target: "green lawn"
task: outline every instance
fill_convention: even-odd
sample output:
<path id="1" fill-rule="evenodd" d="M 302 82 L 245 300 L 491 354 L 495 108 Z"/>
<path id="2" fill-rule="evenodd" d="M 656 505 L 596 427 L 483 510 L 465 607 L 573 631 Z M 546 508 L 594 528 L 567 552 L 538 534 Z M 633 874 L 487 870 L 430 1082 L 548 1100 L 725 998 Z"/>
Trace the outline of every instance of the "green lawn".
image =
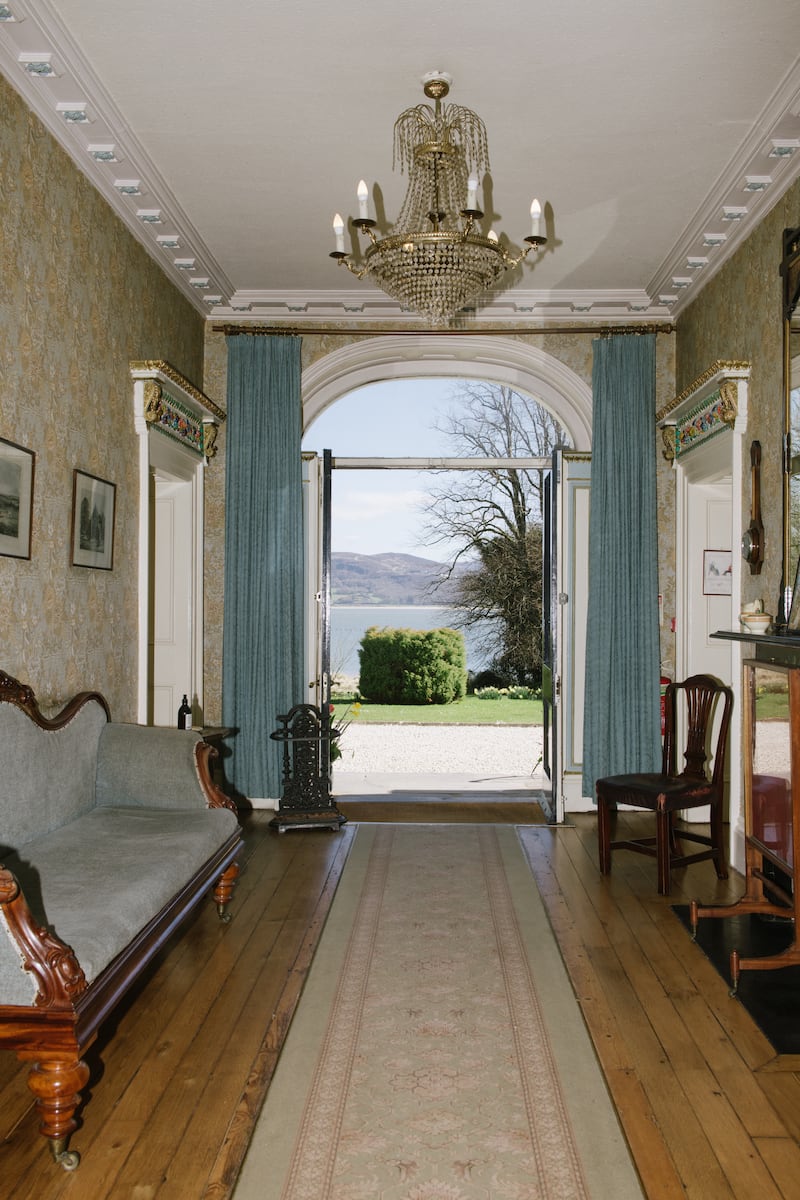
<path id="1" fill-rule="evenodd" d="M 353 721 L 359 723 L 459 724 L 464 725 L 538 725 L 542 723 L 542 702 L 538 700 L 512 700 L 505 698 L 490 700 L 482 700 L 470 695 L 459 701 L 444 705 L 385 705 L 362 701 L 357 716 L 352 712 L 352 698 L 340 699 L 334 695 L 334 722 Z"/>
<path id="2" fill-rule="evenodd" d="M 776 720 L 789 721 L 788 695 L 784 693 L 763 692 L 756 697 L 756 712 L 758 720 Z"/>

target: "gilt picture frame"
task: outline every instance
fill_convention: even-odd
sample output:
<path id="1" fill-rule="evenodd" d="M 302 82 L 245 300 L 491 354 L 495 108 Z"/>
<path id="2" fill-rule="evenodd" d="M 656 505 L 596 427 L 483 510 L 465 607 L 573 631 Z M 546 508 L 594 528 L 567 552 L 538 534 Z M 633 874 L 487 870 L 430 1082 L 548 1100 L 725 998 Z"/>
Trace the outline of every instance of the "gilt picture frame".
<path id="1" fill-rule="evenodd" d="M 35 460 L 35 452 L 0 437 L 0 555 L 27 560 L 31 559 L 31 545 Z"/>
<path id="2" fill-rule="evenodd" d="M 71 563 L 75 566 L 107 570 L 113 570 L 114 533 L 116 494 L 116 485 L 76 468 L 73 473 L 72 519 L 71 526 Z"/>

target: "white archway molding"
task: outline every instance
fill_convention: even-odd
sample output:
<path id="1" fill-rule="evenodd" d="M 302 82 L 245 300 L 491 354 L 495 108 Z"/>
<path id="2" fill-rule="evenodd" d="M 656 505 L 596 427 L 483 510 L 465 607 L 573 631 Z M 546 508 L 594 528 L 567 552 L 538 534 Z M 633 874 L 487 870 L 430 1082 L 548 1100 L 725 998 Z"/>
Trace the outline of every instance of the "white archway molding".
<path id="1" fill-rule="evenodd" d="M 590 386 L 560 360 L 538 348 L 510 338 L 491 336 L 428 335 L 416 336 L 387 336 L 358 340 L 332 352 L 302 372 L 303 432 L 326 408 L 344 395 L 362 386 L 389 380 L 439 377 L 466 378 L 504 384 L 539 399 L 554 415 L 569 433 L 575 450 L 590 451 L 592 408 Z"/>

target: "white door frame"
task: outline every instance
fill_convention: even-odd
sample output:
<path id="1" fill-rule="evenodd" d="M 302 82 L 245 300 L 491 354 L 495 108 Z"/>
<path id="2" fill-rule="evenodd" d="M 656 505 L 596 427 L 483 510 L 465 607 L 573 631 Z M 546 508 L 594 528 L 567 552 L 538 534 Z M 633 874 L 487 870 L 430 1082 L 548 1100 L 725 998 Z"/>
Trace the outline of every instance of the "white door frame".
<path id="1" fill-rule="evenodd" d="M 558 489 L 556 542 L 557 618 L 557 665 L 560 688 L 560 718 L 557 722 L 557 773 L 556 822 L 563 822 L 567 812 L 596 812 L 594 798 L 583 796 L 583 743 L 588 593 L 589 525 L 591 482 L 591 455 L 565 450 L 561 456 L 560 477 L 556 484 Z"/>
<path id="2" fill-rule="evenodd" d="M 187 684 L 196 700 L 195 720 L 203 720 L 203 641 L 204 475 L 207 460 L 213 456 L 217 429 L 225 413 L 164 362 L 132 363 L 134 423 L 139 449 L 138 586 L 138 648 L 137 721 L 144 725 L 152 722 L 152 665 L 150 648 L 154 586 L 152 531 L 152 480 L 157 476 L 189 482 L 192 488 L 191 583 L 191 661 L 187 665 Z"/>
<path id="3" fill-rule="evenodd" d="M 305 573 L 304 610 L 304 665 L 307 687 L 306 702 L 321 708 L 323 693 L 320 626 L 323 596 L 322 565 L 322 458 L 314 452 L 302 451 L 302 473 Z"/>
<path id="4" fill-rule="evenodd" d="M 676 621 L 675 672 L 679 679 L 704 669 L 700 647 L 718 628 L 737 630 L 742 600 L 742 561 L 740 551 L 742 490 L 745 467 L 749 366 L 741 363 L 718 363 L 674 401 L 660 422 L 670 444 L 676 479 Z M 698 505 L 704 503 L 704 488 L 715 483 L 730 489 L 730 524 L 728 545 L 708 549 L 732 549 L 731 597 L 723 616 L 719 605 L 701 604 L 695 594 L 698 564 L 689 560 L 692 541 L 688 532 L 698 518 Z M 730 826 L 729 859 L 737 869 L 744 870 L 744 820 L 741 770 L 742 754 L 742 644 L 726 641 L 728 667 L 723 681 L 731 685 L 735 699 L 729 749 L 730 774 L 729 803 Z"/>

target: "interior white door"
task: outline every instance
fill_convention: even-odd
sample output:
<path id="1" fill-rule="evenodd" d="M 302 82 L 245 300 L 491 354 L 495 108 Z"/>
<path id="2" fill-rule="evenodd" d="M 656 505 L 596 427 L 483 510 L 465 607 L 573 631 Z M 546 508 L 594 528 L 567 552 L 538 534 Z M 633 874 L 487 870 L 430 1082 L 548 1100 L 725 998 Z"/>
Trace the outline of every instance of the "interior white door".
<path id="1" fill-rule="evenodd" d="M 152 518 L 153 584 L 151 657 L 152 661 L 152 723 L 161 726 L 175 725 L 182 697 L 185 693 L 194 709 L 198 700 L 194 692 L 193 654 L 193 490 L 191 481 L 166 480 L 155 475 L 153 479 Z"/>
<path id="2" fill-rule="evenodd" d="M 731 551 L 732 496 L 731 481 L 727 480 L 703 483 L 685 481 L 685 552 L 683 558 L 683 577 L 685 589 L 685 628 L 682 647 L 681 677 L 705 672 L 731 685 L 732 672 L 730 643 L 710 637 L 716 630 L 736 629 L 738 617 L 733 611 L 733 596 L 728 590 L 716 592 L 716 579 L 709 581 L 705 568 L 708 551 Z M 690 821 L 707 821 L 709 810 L 702 808 L 687 811 L 683 816 Z M 718 712 L 711 744 L 715 744 L 717 723 L 722 717 Z M 727 584 L 732 589 L 732 579 Z"/>
<path id="3" fill-rule="evenodd" d="M 686 555 L 686 581 L 690 596 L 695 602 L 687 604 L 686 657 L 686 674 L 706 672 L 729 682 L 730 668 L 730 650 L 725 642 L 711 639 L 709 635 L 717 630 L 736 628 L 730 591 L 717 593 L 704 586 L 704 561 L 707 550 L 731 551 L 731 484 L 727 482 L 689 485 L 687 492 L 688 508 Z"/>

